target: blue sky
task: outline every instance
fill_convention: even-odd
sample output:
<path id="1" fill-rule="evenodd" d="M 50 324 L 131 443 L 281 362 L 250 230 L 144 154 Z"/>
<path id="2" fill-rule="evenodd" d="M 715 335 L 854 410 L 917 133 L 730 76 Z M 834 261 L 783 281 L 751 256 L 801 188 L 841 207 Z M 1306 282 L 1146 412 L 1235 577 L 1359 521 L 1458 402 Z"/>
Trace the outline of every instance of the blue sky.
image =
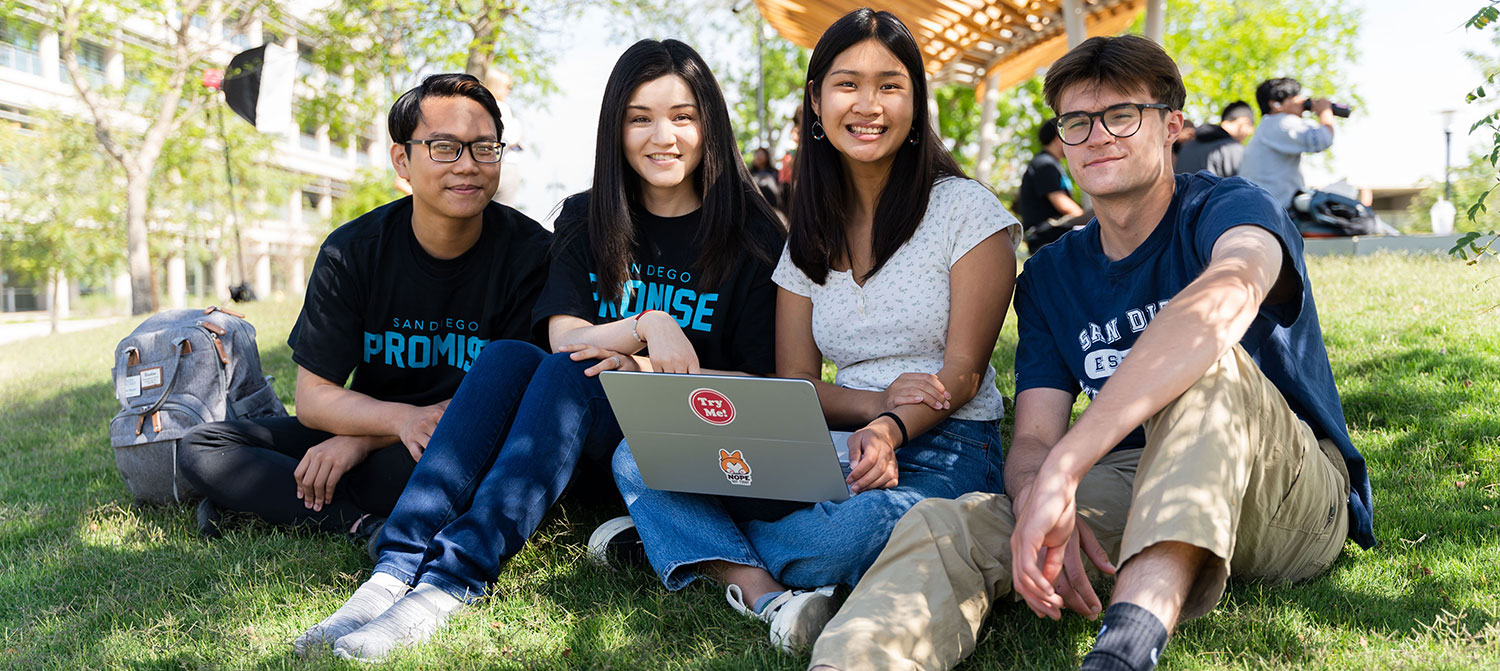
<path id="1" fill-rule="evenodd" d="M 1425 179 L 1442 180 L 1443 140 L 1440 110 L 1454 109 L 1454 163 L 1462 162 L 1470 147 L 1484 147 L 1483 137 L 1466 135 L 1469 125 L 1483 115 L 1479 107 L 1464 104 L 1464 95 L 1479 82 L 1479 76 L 1463 57 L 1464 50 L 1489 50 L 1485 34 L 1468 31 L 1462 25 L 1481 3 L 1476 0 L 1357 0 L 1352 3 L 1364 9 L 1359 61 L 1350 74 L 1366 103 L 1350 119 L 1340 121 L 1331 160 L 1305 167 L 1309 184 L 1321 185 L 1343 177 L 1356 185 L 1374 187 L 1404 186 Z M 610 38 L 610 14 L 591 12 L 565 32 L 546 38 L 558 61 L 551 74 L 560 90 L 542 105 L 516 100 L 511 101 L 524 124 L 527 142 L 532 151 L 514 166 L 507 160 L 507 168 L 524 170 L 525 182 L 522 210 L 543 220 L 562 196 L 587 188 L 591 178 L 593 146 L 603 88 L 610 68 L 629 42 Z M 701 48 L 723 48 L 723 41 L 687 40 Z"/>

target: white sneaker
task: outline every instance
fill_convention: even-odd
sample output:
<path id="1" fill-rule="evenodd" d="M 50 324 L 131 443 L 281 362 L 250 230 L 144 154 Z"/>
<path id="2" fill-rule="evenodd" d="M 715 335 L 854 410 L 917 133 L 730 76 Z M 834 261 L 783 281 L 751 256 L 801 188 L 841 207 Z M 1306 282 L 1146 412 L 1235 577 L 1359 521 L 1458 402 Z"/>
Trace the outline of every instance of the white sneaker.
<path id="1" fill-rule="evenodd" d="M 646 559 L 642 542 L 632 518 L 627 515 L 611 519 L 597 527 L 591 535 L 587 543 L 586 556 L 592 563 L 604 567 L 617 567 L 643 565 Z"/>
<path id="2" fill-rule="evenodd" d="M 789 590 L 777 596 L 759 614 L 744 602 L 742 591 L 738 585 L 730 584 L 726 590 L 726 601 L 739 612 L 770 624 L 770 642 L 783 652 L 792 653 L 812 645 L 823 629 L 836 612 L 833 596 L 835 587 L 831 585 L 808 591 L 798 590 Z"/>

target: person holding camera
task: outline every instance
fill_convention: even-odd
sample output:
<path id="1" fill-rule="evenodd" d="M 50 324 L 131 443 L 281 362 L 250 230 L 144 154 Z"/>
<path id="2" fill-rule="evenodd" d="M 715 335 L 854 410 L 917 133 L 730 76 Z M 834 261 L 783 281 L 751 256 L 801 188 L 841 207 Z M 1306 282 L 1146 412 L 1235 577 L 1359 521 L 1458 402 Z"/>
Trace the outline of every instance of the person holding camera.
<path id="1" fill-rule="evenodd" d="M 1281 207 L 1288 207 L 1296 193 L 1305 187 L 1300 170 L 1301 154 L 1322 152 L 1331 147 L 1334 138 L 1333 117 L 1348 115 L 1348 107 L 1336 105 L 1326 99 L 1311 99 L 1302 93 L 1302 85 L 1293 78 L 1278 78 L 1264 81 L 1257 87 L 1256 99 L 1263 117 L 1246 147 L 1240 175 L 1267 190 Z M 1303 119 L 1301 115 L 1309 108 L 1316 119 Z"/>

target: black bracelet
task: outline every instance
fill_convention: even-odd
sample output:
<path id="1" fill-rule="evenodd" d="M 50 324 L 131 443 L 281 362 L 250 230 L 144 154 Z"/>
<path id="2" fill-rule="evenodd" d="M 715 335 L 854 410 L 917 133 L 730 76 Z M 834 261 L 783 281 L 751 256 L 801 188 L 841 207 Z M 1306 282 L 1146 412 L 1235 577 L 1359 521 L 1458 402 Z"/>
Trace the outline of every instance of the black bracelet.
<path id="1" fill-rule="evenodd" d="M 902 438 L 902 444 L 895 447 L 904 446 L 909 440 L 908 431 L 903 421 L 898 415 L 893 412 L 888 411 L 879 414 L 876 419 L 883 417 L 888 417 L 892 419 L 900 431 Z"/>

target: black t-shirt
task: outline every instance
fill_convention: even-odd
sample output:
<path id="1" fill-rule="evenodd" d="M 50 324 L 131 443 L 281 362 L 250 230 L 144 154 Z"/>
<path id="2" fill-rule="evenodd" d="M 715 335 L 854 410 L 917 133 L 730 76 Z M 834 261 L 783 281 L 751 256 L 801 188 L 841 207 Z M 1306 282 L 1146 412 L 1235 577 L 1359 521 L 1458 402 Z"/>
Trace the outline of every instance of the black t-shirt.
<path id="1" fill-rule="evenodd" d="M 425 405 L 451 398 L 471 364 L 489 341 L 499 339 L 534 340 L 529 314 L 546 276 L 550 235 L 539 224 L 512 208 L 492 202 L 485 208 L 482 234 L 471 249 L 454 259 L 439 260 L 426 253 L 416 239 L 411 223 L 412 202 L 409 196 L 376 209 L 336 229 L 326 239 L 315 261 L 301 314 L 288 339 L 296 363 L 316 375 L 341 385 L 353 372 L 351 389 L 380 400 Z"/>
<path id="2" fill-rule="evenodd" d="M 694 267 L 698 254 L 694 240 L 699 228 L 701 209 L 680 217 L 663 218 L 644 212 L 632 213 L 638 239 L 625 288 L 618 304 L 604 303 L 596 290 L 595 266 L 587 235 L 587 193 L 567 199 L 557 220 L 552 263 L 545 288 L 532 313 L 537 330 L 544 330 L 550 316 L 571 315 L 595 324 L 606 323 L 653 309 L 665 311 L 675 319 L 695 349 L 701 367 L 768 375 L 775 371 L 774 334 L 776 287 L 770 277 L 783 240 L 778 224 L 752 216 L 745 224 L 752 244 L 758 245 L 770 260 L 764 262 L 748 252 L 737 257 L 735 268 L 718 287 L 702 287 Z"/>
<path id="3" fill-rule="evenodd" d="M 1059 161 L 1044 150 L 1031 160 L 1022 178 L 1016 202 L 1016 207 L 1024 229 L 1029 230 L 1050 219 L 1060 216 L 1062 212 L 1053 206 L 1048 195 L 1057 191 L 1071 192 L 1072 183 Z"/>

